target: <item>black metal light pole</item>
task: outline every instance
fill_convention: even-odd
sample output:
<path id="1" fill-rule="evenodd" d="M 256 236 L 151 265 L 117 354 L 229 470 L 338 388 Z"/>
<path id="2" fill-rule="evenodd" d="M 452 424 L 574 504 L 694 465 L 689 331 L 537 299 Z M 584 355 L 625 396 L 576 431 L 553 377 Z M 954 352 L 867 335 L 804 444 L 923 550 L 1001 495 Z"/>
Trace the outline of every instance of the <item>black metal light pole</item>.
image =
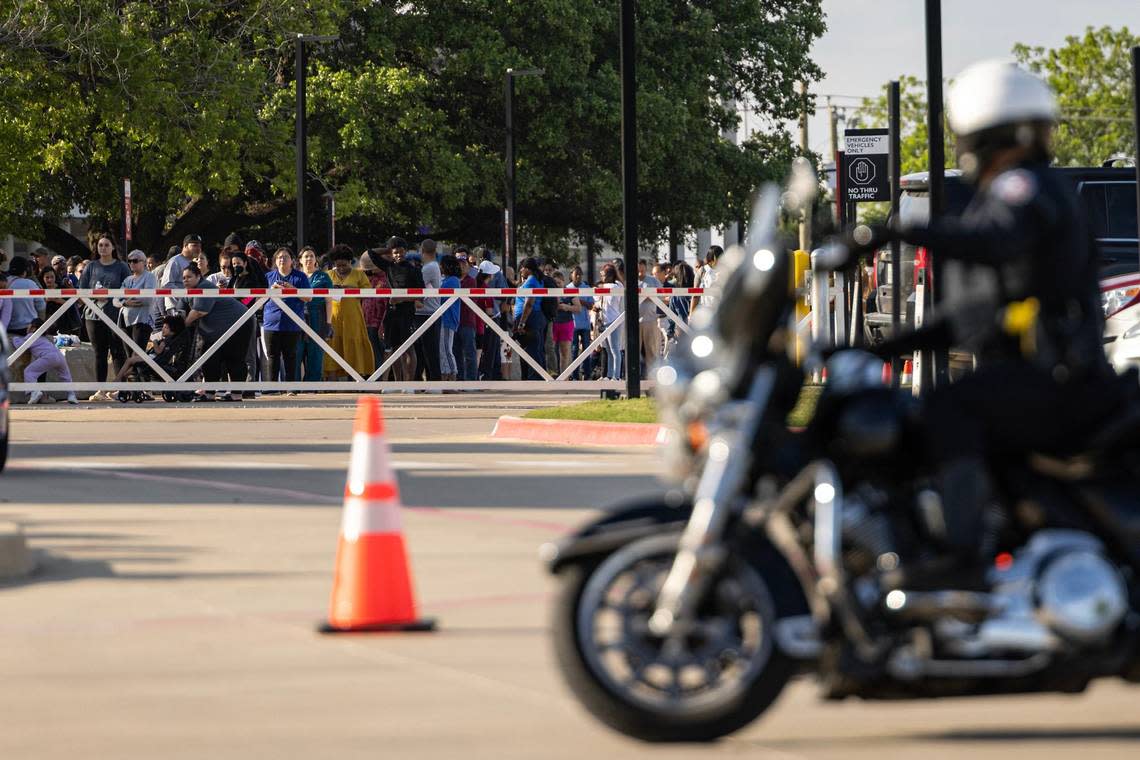
<path id="1" fill-rule="evenodd" d="M 925 0 L 925 19 L 928 116 L 929 193 L 930 219 L 934 219 L 944 211 L 944 170 L 945 162 L 943 116 L 943 84 L 941 6 L 940 0 Z M 931 266 L 930 277 L 927 281 L 931 305 L 936 305 L 940 299 L 937 294 L 943 282 L 941 261 L 936 250 L 930 252 Z M 948 351 L 942 350 L 933 353 L 934 385 L 943 384 L 948 380 Z"/>
<path id="2" fill-rule="evenodd" d="M 1133 81 L 1134 115 L 1135 161 L 1137 180 L 1138 239 L 1140 236 L 1140 45 L 1132 48 L 1131 54 Z"/>
<path id="3" fill-rule="evenodd" d="M 295 250 L 299 251 L 305 244 L 305 184 L 308 171 L 307 166 L 306 84 L 307 62 L 306 43 L 311 42 L 323 43 L 338 40 L 338 36 L 330 36 L 295 34 L 295 72 L 296 94 L 295 126 L 296 176 L 296 231 Z"/>
<path id="4" fill-rule="evenodd" d="M 522 76 L 542 76 L 545 72 L 541 68 L 519 69 L 507 68 L 505 75 L 505 118 L 506 140 L 506 178 L 507 182 L 506 199 L 506 208 L 504 212 L 504 261 L 517 272 L 517 224 L 515 211 L 516 197 L 516 153 L 513 120 L 513 105 L 515 93 L 515 78 Z"/>
<path id="5" fill-rule="evenodd" d="M 631 399 L 640 397 L 640 351 L 638 287 L 638 222 L 635 49 L 635 0 L 621 0 L 621 43 L 622 147 L 625 284 L 626 354 L 626 381 L 627 397 Z"/>
<path id="6" fill-rule="evenodd" d="M 901 191 L 900 104 L 900 82 L 894 79 L 889 85 L 889 154 L 888 158 L 890 178 L 891 204 L 890 217 L 897 223 L 898 219 Z M 892 335 L 897 337 L 901 333 L 902 317 L 901 288 L 902 268 L 900 241 L 896 238 L 891 241 L 892 315 Z M 901 378 L 902 360 L 896 355 L 892 360 L 892 385 L 898 387 Z"/>

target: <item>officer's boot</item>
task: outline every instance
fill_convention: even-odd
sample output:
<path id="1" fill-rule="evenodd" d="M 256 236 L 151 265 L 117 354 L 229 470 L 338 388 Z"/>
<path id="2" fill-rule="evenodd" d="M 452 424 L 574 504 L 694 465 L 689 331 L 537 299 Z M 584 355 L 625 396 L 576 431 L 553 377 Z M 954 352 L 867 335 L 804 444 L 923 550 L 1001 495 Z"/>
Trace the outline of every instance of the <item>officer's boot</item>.
<path id="1" fill-rule="evenodd" d="M 943 543 L 947 551 L 936 558 L 906 565 L 881 577 L 883 588 L 918 590 L 955 589 L 960 590 L 983 590 L 987 588 L 985 579 L 992 543 L 985 526 L 984 515 L 993 497 L 993 490 L 985 462 L 979 457 L 969 456 L 950 461 L 940 467 L 936 479 L 939 493 L 926 493 L 919 496 L 919 512 L 928 532 Z"/>

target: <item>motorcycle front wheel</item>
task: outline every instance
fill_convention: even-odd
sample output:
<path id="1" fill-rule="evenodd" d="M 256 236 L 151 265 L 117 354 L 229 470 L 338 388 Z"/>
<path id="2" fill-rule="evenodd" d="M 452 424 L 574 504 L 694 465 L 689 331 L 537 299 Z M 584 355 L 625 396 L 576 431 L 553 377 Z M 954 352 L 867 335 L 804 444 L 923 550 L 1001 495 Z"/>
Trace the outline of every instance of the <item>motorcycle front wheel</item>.
<path id="1" fill-rule="evenodd" d="M 744 557 L 730 556 L 712 579 L 692 623 L 666 640 L 651 633 L 648 624 L 659 590 L 676 554 L 678 535 L 649 537 L 629 544 L 597 562 L 565 569 L 552 627 L 559 666 L 572 691 L 595 718 L 623 734 L 648 742 L 703 742 L 716 740 L 750 723 L 774 702 L 796 670 L 796 664 L 777 649 L 774 638 L 776 610 L 768 584 L 753 562 Z"/>

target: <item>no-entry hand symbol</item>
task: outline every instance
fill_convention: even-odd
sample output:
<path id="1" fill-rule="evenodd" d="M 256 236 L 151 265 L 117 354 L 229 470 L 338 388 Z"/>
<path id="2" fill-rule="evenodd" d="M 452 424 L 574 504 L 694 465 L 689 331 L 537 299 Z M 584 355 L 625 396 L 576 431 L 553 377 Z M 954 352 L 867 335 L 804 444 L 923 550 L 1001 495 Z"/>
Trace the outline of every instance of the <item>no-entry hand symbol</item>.
<path id="1" fill-rule="evenodd" d="M 858 184 L 863 185 L 867 184 L 874 180 L 876 172 L 875 167 L 872 161 L 866 158 L 860 157 L 851 163 L 849 171 L 852 181 Z"/>

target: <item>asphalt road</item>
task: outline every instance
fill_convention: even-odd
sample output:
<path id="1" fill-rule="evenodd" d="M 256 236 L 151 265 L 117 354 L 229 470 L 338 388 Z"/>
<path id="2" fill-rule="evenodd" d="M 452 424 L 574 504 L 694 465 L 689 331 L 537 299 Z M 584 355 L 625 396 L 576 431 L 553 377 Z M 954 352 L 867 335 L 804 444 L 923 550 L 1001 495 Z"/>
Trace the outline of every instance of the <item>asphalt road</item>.
<path id="1" fill-rule="evenodd" d="M 553 586 L 536 561 L 536 547 L 586 519 L 594 507 L 655 488 L 653 452 L 495 442 L 485 438 L 498 414 L 553 400 L 548 397 L 415 397 L 388 402 L 389 433 L 406 509 L 405 519 L 421 608 L 442 625 L 434 635 L 321 637 L 312 631 L 327 609 L 351 426 L 352 405 L 336 397 L 244 405 L 47 407 L 14 411 L 13 460 L 0 481 L 0 519 L 23 522 L 44 566 L 31 580 L 0 587 L 0 758 L 231 758 L 273 757 L 488 758 L 674 757 L 873 758 L 1046 757 L 1131 758 L 1140 754 L 1139 691 L 1108 681 L 1084 695 L 909 703 L 819 703 L 812 682 L 796 682 L 763 720 L 714 747 L 649 748 L 620 738 L 591 721 L 564 690 L 553 664 L 546 624 Z"/>

